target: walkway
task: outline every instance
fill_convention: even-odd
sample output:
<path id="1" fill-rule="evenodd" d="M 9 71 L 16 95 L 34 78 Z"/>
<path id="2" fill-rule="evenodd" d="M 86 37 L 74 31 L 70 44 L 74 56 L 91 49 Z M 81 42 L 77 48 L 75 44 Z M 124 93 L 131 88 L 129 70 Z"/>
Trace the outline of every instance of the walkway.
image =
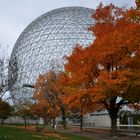
<path id="1" fill-rule="evenodd" d="M 94 139 L 95 137 L 95 140 L 140 140 L 140 135 L 136 136 L 134 135 L 136 134 L 128 135 L 128 133 L 124 132 L 117 137 L 113 137 L 110 135 L 110 131 L 109 129 L 89 128 L 84 128 L 83 132 L 82 133 L 80 132 L 78 127 L 69 127 L 69 128 L 65 130 L 61 127 L 60 127 L 55 131 L 58 131 L 62 133 L 74 134 L 75 135 L 80 135 L 88 137 L 92 139 L 92 138 Z"/>

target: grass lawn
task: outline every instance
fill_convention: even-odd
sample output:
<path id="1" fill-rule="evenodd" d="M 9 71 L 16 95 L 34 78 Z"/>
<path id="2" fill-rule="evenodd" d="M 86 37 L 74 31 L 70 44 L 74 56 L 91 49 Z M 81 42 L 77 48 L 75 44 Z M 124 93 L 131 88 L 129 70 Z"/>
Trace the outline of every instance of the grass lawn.
<path id="1" fill-rule="evenodd" d="M 0 125 L 0 140 L 93 140 L 93 138 L 91 139 L 86 137 L 73 135 L 71 134 L 63 134 L 56 132 L 53 130 L 44 130 L 43 132 L 39 133 L 37 133 L 34 129 L 29 127 L 27 130 L 23 128 L 16 126 L 3 126 L 1 127 Z"/>

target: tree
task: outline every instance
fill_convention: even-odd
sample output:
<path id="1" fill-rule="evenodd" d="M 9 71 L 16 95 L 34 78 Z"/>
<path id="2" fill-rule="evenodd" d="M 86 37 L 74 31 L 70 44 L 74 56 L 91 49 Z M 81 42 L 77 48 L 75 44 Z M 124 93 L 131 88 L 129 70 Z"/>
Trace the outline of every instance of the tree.
<path id="1" fill-rule="evenodd" d="M 80 84 L 80 89 L 84 91 L 85 88 L 91 90 L 93 99 L 93 103 L 102 104 L 108 111 L 111 119 L 111 123 L 112 135 L 117 135 L 117 114 L 120 108 L 124 105 L 130 102 L 135 103 L 140 101 L 140 73 L 140 45 L 139 47 L 140 41 L 140 37 L 139 39 L 140 33 L 140 10 L 132 8 L 128 10 L 122 9 L 124 8 L 119 8 L 111 4 L 107 6 L 100 4 L 96 10 L 95 14 L 93 16 L 94 24 L 88 29 L 94 33 L 92 34 L 96 37 L 92 45 L 86 48 L 75 48 L 71 56 L 67 58 L 68 62 L 65 67 L 66 71 L 68 71 L 71 76 L 70 78 L 74 85 Z M 86 87 L 83 89 L 81 88 Z"/>
<path id="2" fill-rule="evenodd" d="M 1 50 L 0 59 L 0 99 L 2 99 L 7 92 L 8 90 L 9 92 L 9 85 L 10 81 L 8 77 L 8 68 L 12 67 L 11 66 L 11 63 L 10 63 L 8 54 L 7 53 L 8 46 L 6 47 L 2 47 L 1 43 L 0 46 L 0 52 Z M 7 97 L 7 98 L 4 99 L 7 100 L 11 97 Z"/>
<path id="3" fill-rule="evenodd" d="M 20 104 L 22 103 L 16 105 L 15 108 L 15 116 L 21 117 L 24 121 L 24 125 L 26 129 L 28 122 L 29 119 L 30 121 L 33 117 L 32 112 L 31 114 L 30 110 L 32 104 L 29 102 L 23 102 L 25 103 Z"/>
<path id="4" fill-rule="evenodd" d="M 6 57 L 1 57 L 0 60 L 0 98 L 2 99 L 5 94 L 8 90 L 8 60 L 4 58 Z"/>
<path id="5" fill-rule="evenodd" d="M 80 122 L 80 129 L 82 132 L 83 120 L 83 115 L 87 113 L 92 112 L 96 110 L 101 109 L 101 106 L 98 105 L 98 108 L 93 102 L 94 96 L 92 93 L 92 87 L 94 86 L 95 82 L 95 77 L 98 77 L 99 72 L 99 68 L 96 66 L 97 64 L 94 58 L 90 57 L 89 59 L 89 57 L 91 53 L 87 50 L 90 48 L 83 48 L 79 45 L 77 45 L 73 51 L 72 55 L 70 57 L 66 57 L 68 62 L 65 66 L 65 72 L 70 74 L 68 74 L 67 86 L 69 86 L 69 91 L 68 89 L 69 95 L 66 100 L 67 105 L 70 111 L 71 110 L 79 110 Z"/>
<path id="6" fill-rule="evenodd" d="M 119 110 L 121 106 L 130 102 L 138 102 L 140 98 L 139 97 L 139 91 L 140 87 L 139 83 L 140 78 L 139 71 L 140 73 L 139 51 L 139 47 L 140 38 L 139 40 L 140 32 L 140 25 L 138 19 L 140 11 L 133 9 L 128 10 L 120 9 L 116 7 L 111 4 L 111 5 L 104 7 L 101 3 L 96 11 L 95 15 L 93 17 L 97 23 L 90 28 L 93 33 L 97 37 L 95 41 L 91 47 L 92 52 L 97 56 L 94 57 L 98 58 L 100 67 L 100 73 L 98 77 L 98 80 L 94 89 L 97 94 L 98 98 L 105 106 L 109 113 L 111 120 L 112 135 L 116 135 L 117 131 L 117 115 Z M 122 100 L 117 100 L 118 95 Z M 105 31 L 101 32 L 104 27 Z"/>
<path id="7" fill-rule="evenodd" d="M 140 7 L 140 0 L 135 0 L 136 5 L 139 10 Z"/>
<path id="8" fill-rule="evenodd" d="M 83 89 L 80 90 L 74 89 L 74 92 L 71 92 L 65 101 L 67 105 L 68 111 L 69 109 L 70 115 L 72 112 L 73 114 L 76 109 L 76 114 L 78 114 L 80 118 L 80 130 L 82 133 L 83 127 L 83 115 L 87 113 L 89 113 L 95 111 L 95 108 L 99 110 L 100 109 L 99 105 L 98 107 L 95 105 L 98 105 L 93 103 L 93 98 L 91 93 L 93 93 L 89 90 Z"/>
<path id="9" fill-rule="evenodd" d="M 51 114 L 55 117 L 52 118 L 56 117 L 56 114 L 58 117 L 58 113 L 61 112 L 63 122 L 64 130 L 66 127 L 66 106 L 63 101 L 65 95 L 62 88 L 61 83 L 62 82 L 58 82 L 60 79 L 61 73 L 55 73 L 54 71 L 50 71 L 44 74 L 40 75 L 39 76 L 36 82 L 35 87 L 35 99 L 37 100 L 37 104 L 41 104 L 46 102 L 49 105 Z"/>
<path id="10" fill-rule="evenodd" d="M 5 52 L 6 51 L 2 48 L 1 47 L 1 43 L 0 45 L 0 49 L 2 53 L 1 52 L 0 61 L 0 119 L 2 120 L 1 124 L 3 125 L 5 119 L 6 119 L 11 116 L 13 111 L 13 107 L 11 106 L 10 105 L 8 102 L 5 101 L 10 98 L 8 97 L 4 99 L 3 98 L 5 94 L 8 90 L 8 71 L 9 59 Z"/>
<path id="11" fill-rule="evenodd" d="M 0 99 L 0 113 L 1 125 L 3 125 L 5 119 L 7 119 L 11 116 L 12 116 L 13 111 L 13 107 L 9 105 L 11 104 L 7 103 L 9 102 L 3 101 Z"/>
<path id="12" fill-rule="evenodd" d="M 48 102 L 47 100 L 43 98 L 40 100 L 40 97 L 35 97 L 35 98 L 37 102 L 32 105 L 30 109 L 31 114 L 36 117 L 39 118 L 43 118 L 44 122 L 44 124 L 46 124 L 52 120 L 53 119 L 55 121 L 55 119 L 58 115 L 59 114 L 58 109 L 54 108 L 52 108 L 52 107 Z M 55 122 L 53 124 L 53 128 L 54 128 Z M 37 95 L 40 96 L 42 95 Z"/>

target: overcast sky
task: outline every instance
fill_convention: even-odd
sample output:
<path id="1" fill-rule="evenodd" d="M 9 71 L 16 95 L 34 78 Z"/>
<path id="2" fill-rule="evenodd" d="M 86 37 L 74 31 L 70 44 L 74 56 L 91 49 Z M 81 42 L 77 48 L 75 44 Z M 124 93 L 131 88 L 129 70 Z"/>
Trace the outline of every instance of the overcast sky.
<path id="1" fill-rule="evenodd" d="M 114 3 L 115 5 L 122 6 L 126 5 L 130 7 L 133 6 L 135 6 L 135 0 L 0 0 L 0 44 L 4 47 L 8 45 L 10 46 L 9 48 L 9 52 L 10 52 L 14 45 L 21 32 L 24 30 L 27 25 L 31 23 L 34 19 L 43 14 L 53 9 L 69 6 L 81 6 L 96 9 L 96 8 L 100 2 L 103 2 L 105 4 Z"/>

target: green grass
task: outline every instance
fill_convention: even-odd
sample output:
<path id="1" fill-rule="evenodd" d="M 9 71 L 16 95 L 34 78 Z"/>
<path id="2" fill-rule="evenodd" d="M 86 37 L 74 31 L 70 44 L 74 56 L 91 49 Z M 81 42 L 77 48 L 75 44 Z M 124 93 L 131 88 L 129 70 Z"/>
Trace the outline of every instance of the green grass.
<path id="1" fill-rule="evenodd" d="M 58 139 L 51 137 L 53 138 L 42 138 L 41 136 L 32 134 L 29 132 L 23 129 L 13 127 L 3 126 L 4 127 L 0 127 L 0 140 L 56 140 Z"/>
<path id="2" fill-rule="evenodd" d="M 66 134 L 68 133 L 64 134 L 66 133 L 61 134 L 61 137 L 59 138 L 52 135 L 53 136 L 47 136 L 43 137 L 37 133 L 33 133 L 21 128 L 18 128 L 9 126 L 5 126 L 1 127 L 0 125 L 0 140 L 94 140 L 93 138 L 83 137 L 84 136 L 79 136 L 72 134 Z M 59 132 L 57 132 L 53 130 L 49 130 L 49 131 L 57 134 Z"/>

